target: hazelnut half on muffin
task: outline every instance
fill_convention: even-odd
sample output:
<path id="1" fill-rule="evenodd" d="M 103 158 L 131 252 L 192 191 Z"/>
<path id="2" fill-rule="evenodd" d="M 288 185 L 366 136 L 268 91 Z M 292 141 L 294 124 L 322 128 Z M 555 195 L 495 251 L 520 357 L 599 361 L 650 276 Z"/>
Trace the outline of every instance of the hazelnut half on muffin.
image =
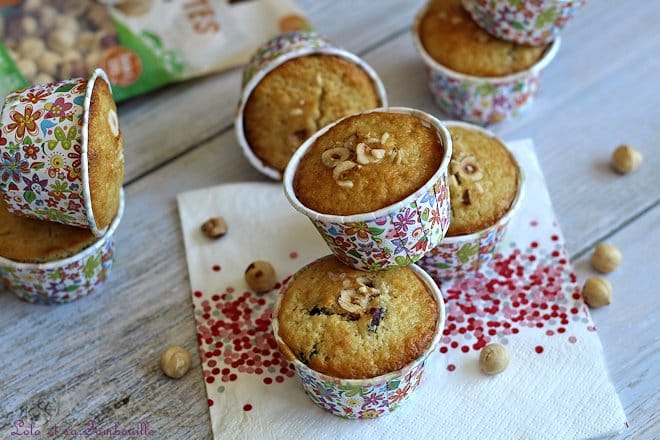
<path id="1" fill-rule="evenodd" d="M 327 256 L 312 263 L 297 273 L 283 291 L 277 316 L 279 348 L 291 360 L 297 359 L 315 371 L 337 378 L 352 379 L 371 378 L 398 370 L 417 359 L 428 349 L 436 334 L 440 318 L 439 306 L 426 284 L 412 268 L 374 273 L 365 273 L 346 266 L 333 256 Z"/>
<path id="2" fill-rule="evenodd" d="M 243 120 L 246 139 L 252 151 L 267 166 L 283 172 L 291 156 L 304 141 L 320 128 L 346 115 L 382 105 L 379 91 L 370 75 L 359 65 L 352 61 L 336 55 L 324 54 L 311 54 L 288 60 L 267 74 L 252 91 L 245 106 Z"/>

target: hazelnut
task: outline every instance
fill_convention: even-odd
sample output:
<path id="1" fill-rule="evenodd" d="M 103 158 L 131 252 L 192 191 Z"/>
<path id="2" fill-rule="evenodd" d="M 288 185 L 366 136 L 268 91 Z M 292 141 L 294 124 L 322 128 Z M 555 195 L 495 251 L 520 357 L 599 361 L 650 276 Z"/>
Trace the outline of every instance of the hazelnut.
<path id="1" fill-rule="evenodd" d="M 38 28 L 38 26 L 37 22 L 34 17 L 28 16 L 24 16 L 21 20 L 21 27 L 23 32 L 25 36 L 27 36 L 35 34 Z"/>
<path id="2" fill-rule="evenodd" d="M 273 289 L 277 283 L 276 273 L 272 265 L 265 261 L 259 260 L 250 264 L 245 271 L 245 280 L 250 288 L 257 293 L 265 293 Z"/>
<path id="3" fill-rule="evenodd" d="M 100 53 L 97 51 L 92 51 L 85 55 L 84 60 L 85 65 L 89 71 L 93 70 L 94 68 L 98 67 L 100 59 Z"/>
<path id="4" fill-rule="evenodd" d="M 36 64 L 32 59 L 26 58 L 22 58 L 16 63 L 18 68 L 21 72 L 28 80 L 32 80 L 36 76 L 37 72 L 37 68 Z"/>
<path id="5" fill-rule="evenodd" d="M 64 14 L 58 16 L 55 21 L 55 27 L 58 29 L 63 29 L 68 31 L 73 34 L 76 34 L 78 29 L 78 23 L 77 19 L 73 16 L 68 14 Z M 70 0 L 69 1 L 71 3 L 75 3 Z"/>
<path id="6" fill-rule="evenodd" d="M 591 265 L 598 271 L 604 273 L 609 273 L 616 269 L 620 264 L 622 260 L 622 255 L 619 249 L 611 244 L 601 243 L 595 249 L 591 257 Z"/>
<path id="7" fill-rule="evenodd" d="M 60 56 L 54 52 L 47 50 L 42 53 L 42 55 L 35 60 L 38 67 L 41 72 L 54 76 L 57 73 L 58 65 L 60 61 Z"/>
<path id="8" fill-rule="evenodd" d="M 46 5 L 40 5 L 40 8 L 37 12 L 40 28 L 46 30 L 50 30 L 54 26 L 57 19 L 58 15 L 57 11 L 52 6 Z"/>
<path id="9" fill-rule="evenodd" d="M 634 148 L 624 144 L 616 148 L 612 155 L 611 162 L 614 169 L 620 173 L 625 174 L 635 171 L 641 164 L 643 160 L 643 157 L 640 151 Z"/>
<path id="10" fill-rule="evenodd" d="M 68 29 L 64 28 L 55 29 L 49 36 L 47 40 L 49 48 L 60 54 L 64 54 L 70 49 L 74 47 L 75 41 L 75 33 Z"/>
<path id="11" fill-rule="evenodd" d="M 227 231 L 227 226 L 224 217 L 215 217 L 209 219 L 201 225 L 201 231 L 209 238 L 215 239 L 223 237 Z"/>
<path id="12" fill-rule="evenodd" d="M 324 151 L 321 156 L 321 158 L 323 165 L 329 168 L 333 168 L 350 157 L 350 152 L 348 148 L 342 147 L 335 147 Z"/>
<path id="13" fill-rule="evenodd" d="M 27 37 L 22 39 L 18 47 L 17 51 L 20 56 L 24 58 L 28 58 L 32 59 L 36 58 L 41 55 L 45 48 L 43 41 L 33 37 Z"/>
<path id="14" fill-rule="evenodd" d="M 610 304 L 612 296 L 612 286 L 606 279 L 599 277 L 592 277 L 587 279 L 583 287 L 582 294 L 585 301 L 591 308 L 601 307 Z"/>
<path id="15" fill-rule="evenodd" d="M 509 353 L 503 345 L 496 343 L 490 343 L 480 351 L 479 362 L 480 368 L 485 374 L 492 375 L 500 373 L 506 369 L 509 363 Z"/>
<path id="16" fill-rule="evenodd" d="M 77 36 L 75 45 L 76 49 L 81 52 L 86 53 L 95 49 L 99 47 L 100 43 L 100 39 L 94 32 L 88 31 L 82 31 Z"/>
<path id="17" fill-rule="evenodd" d="M 184 348 L 178 345 L 174 345 L 167 348 L 160 356 L 160 367 L 164 374 L 172 378 L 177 379 L 185 375 L 190 369 L 192 361 L 189 352 Z"/>

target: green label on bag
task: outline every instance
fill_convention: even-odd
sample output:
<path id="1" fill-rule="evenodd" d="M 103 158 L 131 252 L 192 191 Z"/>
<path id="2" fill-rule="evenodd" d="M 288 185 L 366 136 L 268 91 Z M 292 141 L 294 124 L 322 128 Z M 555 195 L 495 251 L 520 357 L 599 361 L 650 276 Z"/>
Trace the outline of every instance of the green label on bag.
<path id="1" fill-rule="evenodd" d="M 16 65 L 2 43 L 0 43 L 0 106 L 1 108 L 5 97 L 11 92 L 28 86 L 29 84 L 19 71 Z"/>

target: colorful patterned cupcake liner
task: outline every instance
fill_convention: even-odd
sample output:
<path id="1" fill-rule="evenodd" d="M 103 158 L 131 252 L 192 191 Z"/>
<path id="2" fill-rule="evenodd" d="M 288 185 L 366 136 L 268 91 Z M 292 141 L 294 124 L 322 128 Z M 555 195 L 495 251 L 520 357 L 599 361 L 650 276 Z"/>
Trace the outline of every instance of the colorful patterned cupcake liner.
<path id="1" fill-rule="evenodd" d="M 497 247 L 501 242 L 510 221 L 522 204 L 525 191 L 524 176 L 522 168 L 518 165 L 520 179 L 517 193 L 509 210 L 494 224 L 480 231 L 471 234 L 446 237 L 417 263 L 437 281 L 444 281 L 474 275 L 488 262 L 492 259 Z M 443 121 L 447 127 L 461 127 L 482 132 L 490 136 L 498 138 L 493 133 L 478 126 L 456 121 Z"/>
<path id="2" fill-rule="evenodd" d="M 0 190 L 10 212 L 43 220 L 53 221 L 73 226 L 89 228 L 96 237 L 104 236 L 105 230 L 98 229 L 92 208 L 88 168 L 88 139 L 89 113 L 92 91 L 97 78 L 110 83 L 104 71 L 96 69 L 89 78 L 79 78 L 34 86 L 11 93 L 6 98 L 0 122 Z M 117 117 L 114 113 L 114 123 L 118 130 Z"/>
<path id="3" fill-rule="evenodd" d="M 308 216 L 331 250 L 343 263 L 360 270 L 369 271 L 388 270 L 407 266 L 419 260 L 425 254 L 436 246 L 444 236 L 449 226 L 450 208 L 447 169 L 451 156 L 451 140 L 448 130 L 434 117 L 421 111 L 407 108 L 393 107 L 370 110 L 362 113 L 387 112 L 409 114 L 428 122 L 437 130 L 444 147 L 443 159 L 438 169 L 428 182 L 408 197 L 394 204 L 372 212 L 346 216 L 323 214 L 307 208 L 298 199 L 293 189 L 293 180 L 298 163 L 315 141 L 343 119 L 330 124 L 317 132 L 304 143 L 291 158 L 284 175 L 284 187 L 286 196 L 295 209 Z"/>
<path id="4" fill-rule="evenodd" d="M 498 77 L 480 77 L 459 73 L 441 65 L 428 54 L 422 44 L 418 31 L 421 19 L 427 8 L 423 8 L 416 17 L 412 32 L 417 51 L 424 61 L 429 89 L 434 100 L 444 113 L 454 118 L 482 125 L 494 124 L 516 115 L 528 107 L 532 102 L 539 89 L 541 74 L 555 56 L 560 46 L 560 38 L 557 38 L 545 52 L 541 59 L 528 69 L 514 74 Z"/>
<path id="5" fill-rule="evenodd" d="M 540 46 L 550 43 L 559 37 L 560 32 L 564 27 L 585 4 L 587 0 L 576 0 L 572 1 L 558 0 L 516 1 L 508 0 L 462 0 L 463 6 L 477 24 L 493 36 L 516 43 Z"/>
<path id="6" fill-rule="evenodd" d="M 106 280 L 112 267 L 115 241 L 114 233 L 120 222 L 124 209 L 124 194 L 123 189 L 120 194 L 120 206 L 116 216 L 103 237 L 87 248 L 68 258 L 45 263 L 28 263 L 16 262 L 0 256 L 0 280 L 16 295 L 27 302 L 45 304 L 58 304 L 67 303 L 90 294 Z"/>
<path id="7" fill-rule="evenodd" d="M 439 306 L 438 320 L 432 341 L 422 355 L 401 369 L 368 379 L 343 379 L 334 377 L 315 371 L 296 358 L 291 360 L 305 392 L 315 404 L 336 416 L 349 419 L 372 419 L 392 412 L 406 402 L 419 385 L 423 374 L 425 363 L 430 354 L 435 351 L 442 335 L 445 323 L 446 313 L 441 291 L 433 279 L 418 266 L 412 264 L 411 267 L 425 284 Z M 274 336 L 279 347 L 287 347 L 279 335 L 278 313 L 282 296 L 281 292 L 274 309 L 272 323 Z M 281 289 L 284 293 L 291 280 Z"/>
<path id="8" fill-rule="evenodd" d="M 243 74 L 241 97 L 237 108 L 235 120 L 235 129 L 238 140 L 244 154 L 253 167 L 265 175 L 276 180 L 282 180 L 282 173 L 278 170 L 265 164 L 251 149 L 244 132 L 243 115 L 246 104 L 252 92 L 263 78 L 270 72 L 282 64 L 292 59 L 313 54 L 326 54 L 341 57 L 361 67 L 371 78 L 380 98 L 381 106 L 387 106 L 387 97 L 383 83 L 372 67 L 359 57 L 335 45 L 326 38 L 318 34 L 311 32 L 298 31 L 279 34 L 259 48 L 245 67 Z"/>

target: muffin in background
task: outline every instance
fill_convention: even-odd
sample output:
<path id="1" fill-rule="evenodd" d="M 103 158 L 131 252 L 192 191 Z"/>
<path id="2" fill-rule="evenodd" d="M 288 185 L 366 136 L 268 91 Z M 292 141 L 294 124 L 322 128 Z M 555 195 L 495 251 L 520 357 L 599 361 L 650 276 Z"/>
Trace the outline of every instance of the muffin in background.
<path id="1" fill-rule="evenodd" d="M 478 126 L 461 122 L 447 121 L 446 124 L 451 134 L 454 149 L 449 167 L 449 184 L 451 203 L 451 221 L 446 237 L 420 260 L 419 264 L 437 281 L 463 277 L 478 272 L 482 265 L 489 261 L 503 238 L 510 220 L 521 205 L 524 193 L 523 174 L 519 164 L 503 143 L 492 133 Z"/>
<path id="2" fill-rule="evenodd" d="M 440 64 L 460 73 L 482 77 L 490 77 L 503 76 L 522 71 L 529 68 L 541 58 L 546 48 L 509 42 L 492 36 L 474 22 L 469 13 L 461 6 L 461 0 L 434 0 L 429 5 L 421 20 L 419 27 L 419 34 L 424 47 L 431 57 Z"/>
<path id="3" fill-rule="evenodd" d="M 428 87 L 435 102 L 445 113 L 453 118 L 483 125 L 494 124 L 516 115 L 528 107 L 539 90 L 541 74 L 555 56 L 560 46 L 559 37 L 548 45 L 537 47 L 512 43 L 492 37 L 478 26 L 461 6 L 460 0 L 433 0 L 425 4 L 416 16 L 412 31 L 415 46 L 424 63 L 427 76 Z"/>
<path id="4" fill-rule="evenodd" d="M 283 172 L 293 153 L 306 139 L 324 126 L 348 114 L 387 105 L 385 89 L 376 72 L 361 58 L 337 46 L 326 38 L 315 33 L 298 31 L 279 34 L 259 48 L 244 69 L 241 95 L 234 122 L 237 138 L 244 154 L 253 167 L 272 179 L 281 180 Z"/>
<path id="5" fill-rule="evenodd" d="M 337 56 L 320 54 L 298 57 L 284 63 L 273 70 L 259 83 L 250 96 L 244 110 L 244 124 L 247 141 L 254 152 L 266 165 L 283 172 L 294 151 L 312 134 L 324 126 L 346 115 L 380 106 L 380 98 L 371 78 L 359 65 Z"/>

